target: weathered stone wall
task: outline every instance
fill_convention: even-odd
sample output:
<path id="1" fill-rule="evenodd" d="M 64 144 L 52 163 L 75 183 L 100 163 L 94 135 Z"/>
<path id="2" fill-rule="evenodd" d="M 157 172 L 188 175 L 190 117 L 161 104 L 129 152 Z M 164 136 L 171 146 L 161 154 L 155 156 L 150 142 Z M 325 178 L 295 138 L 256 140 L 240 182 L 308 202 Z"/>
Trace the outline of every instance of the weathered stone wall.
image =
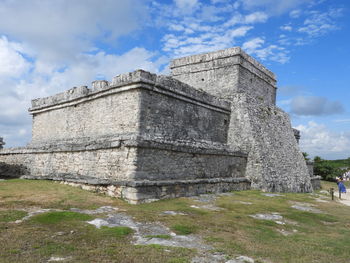
<path id="1" fill-rule="evenodd" d="M 146 144 L 142 145 L 138 148 L 138 152 L 137 165 L 138 169 L 137 178 L 139 180 L 186 180 L 212 178 L 236 178 L 245 176 L 246 160 L 246 155 L 241 153 L 231 152 L 224 149 L 209 147 L 207 145 L 207 149 L 186 146 L 172 145 L 171 150 L 160 143 L 152 143 L 151 146 Z"/>
<path id="2" fill-rule="evenodd" d="M 306 161 L 307 166 L 310 177 L 313 177 L 314 175 L 314 162 L 310 161 Z"/>
<path id="3" fill-rule="evenodd" d="M 198 89 L 206 91 L 220 98 L 229 99 L 231 94 L 243 92 L 255 98 L 259 99 L 267 105 L 274 105 L 276 100 L 276 82 L 274 74 L 268 70 L 262 65 L 251 57 L 244 53 L 239 47 L 237 47 L 214 52 L 186 57 L 173 60 L 170 66 L 171 70 L 171 76 Z"/>
<path id="4" fill-rule="evenodd" d="M 228 144 L 249 153 L 246 175 L 252 182 L 252 187 L 270 191 L 282 191 L 305 192 L 313 190 L 305 161 L 300 151 L 292 129 L 288 115 L 275 106 L 276 92 L 276 81 L 273 74 L 238 48 L 234 48 L 221 51 L 187 57 L 174 60 L 171 65 L 173 77 L 186 83 L 202 89 L 220 98 L 228 99 L 231 103 L 231 114 L 228 138 Z"/>
<path id="5" fill-rule="evenodd" d="M 157 92 L 151 90 L 142 92 L 140 119 L 140 133 L 151 138 L 161 138 L 174 141 L 203 141 L 223 143 L 227 143 L 228 126 L 229 128 L 230 111 L 227 109 L 214 109 L 202 106 L 186 101 L 165 96 Z"/>
<path id="6" fill-rule="evenodd" d="M 306 163 L 297 143 L 287 114 L 275 106 L 267 106 L 259 100 L 252 98 L 241 93 L 232 98 L 232 110 L 231 121 L 237 125 L 230 127 L 229 143 L 240 146 L 244 150 L 249 151 L 246 175 L 252 182 L 252 187 L 270 191 L 289 192 L 307 192 L 312 191 L 309 174 Z"/>
<path id="7" fill-rule="evenodd" d="M 250 182 L 244 177 L 246 164 L 246 155 L 223 148 L 210 146 L 201 144 L 193 145 L 165 142 L 146 141 L 142 139 L 128 140 L 123 139 L 117 144 L 115 139 L 108 144 L 105 140 L 103 144 L 70 146 L 69 151 L 67 146 L 53 147 L 49 149 L 34 149 L 24 148 L 3 150 L 0 154 L 0 177 L 20 177 L 30 179 L 47 179 L 91 185 L 84 188 L 105 192 L 112 196 L 121 197 L 132 203 L 137 203 L 164 198 L 195 195 L 203 193 L 208 193 L 248 189 L 250 188 Z"/>
<path id="8" fill-rule="evenodd" d="M 49 149 L 45 150 L 37 149 L 9 149 L 0 153 L 0 158 L 2 162 L 13 165 L 22 165 L 26 167 L 24 175 L 28 178 L 42 179 L 65 180 L 72 180 L 80 182 L 95 184 L 126 180 L 132 178 L 135 168 L 136 148 L 127 148 L 121 145 L 118 147 L 105 148 L 96 145 L 96 149 L 86 150 L 78 146 L 76 148 L 72 147 L 69 151 L 62 149 Z"/>
<path id="9" fill-rule="evenodd" d="M 79 140 L 83 138 L 94 138 L 127 135 L 141 136 L 145 137 L 172 140 L 208 141 L 213 142 L 226 143 L 229 123 L 230 106 L 228 102 L 222 101 L 206 93 L 198 91 L 181 82 L 162 76 L 157 76 L 144 71 L 138 71 L 117 76 L 109 86 L 104 82 L 102 87 L 95 82 L 94 89 L 90 90 L 86 88 L 74 89 L 46 98 L 34 100 L 30 111 L 33 116 L 33 130 L 32 145 Z"/>
<path id="10" fill-rule="evenodd" d="M 53 107 L 48 107 L 40 111 L 36 111 L 32 109 L 33 118 L 32 139 L 32 144 L 41 143 L 48 143 L 54 141 L 73 140 L 77 138 L 85 138 L 90 137 L 95 138 L 101 136 L 108 136 L 120 134 L 138 133 L 139 117 L 139 110 L 140 90 L 133 89 L 123 92 L 119 92 L 109 96 L 102 96 L 95 98 L 90 97 L 84 98 L 84 102 L 78 103 L 79 101 L 68 103 L 63 103 Z"/>

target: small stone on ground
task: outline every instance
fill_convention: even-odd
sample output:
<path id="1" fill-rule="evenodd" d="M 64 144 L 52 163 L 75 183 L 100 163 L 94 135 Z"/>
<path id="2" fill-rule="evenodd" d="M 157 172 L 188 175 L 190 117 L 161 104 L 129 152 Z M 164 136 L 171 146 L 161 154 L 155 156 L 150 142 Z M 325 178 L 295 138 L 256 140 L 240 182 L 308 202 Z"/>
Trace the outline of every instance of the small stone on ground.
<path id="1" fill-rule="evenodd" d="M 185 213 L 174 211 L 164 211 L 160 214 L 163 215 L 187 215 Z"/>
<path id="2" fill-rule="evenodd" d="M 272 213 L 270 214 L 261 214 L 249 215 L 252 217 L 256 219 L 265 220 L 269 220 L 273 221 L 278 224 L 283 225 L 286 223 L 282 221 L 283 219 L 283 217 L 278 213 Z"/>
<path id="3" fill-rule="evenodd" d="M 95 214 L 108 213 L 114 212 L 119 210 L 118 209 L 117 207 L 105 206 L 103 206 L 94 210 L 86 210 L 75 208 L 71 208 L 70 210 L 74 212 L 82 213 L 91 215 Z"/>
<path id="4" fill-rule="evenodd" d="M 270 193 L 262 193 L 262 195 L 269 197 L 282 197 L 285 195 Z"/>
<path id="5" fill-rule="evenodd" d="M 322 211 L 316 208 L 314 208 L 312 204 L 307 203 L 303 203 L 295 202 L 294 205 L 291 206 L 292 208 L 302 211 L 314 213 L 322 213 Z"/>
<path id="6" fill-rule="evenodd" d="M 62 258 L 64 257 L 57 257 L 53 256 L 46 262 L 56 262 L 63 261 L 67 261 L 71 259 L 71 257 Z"/>

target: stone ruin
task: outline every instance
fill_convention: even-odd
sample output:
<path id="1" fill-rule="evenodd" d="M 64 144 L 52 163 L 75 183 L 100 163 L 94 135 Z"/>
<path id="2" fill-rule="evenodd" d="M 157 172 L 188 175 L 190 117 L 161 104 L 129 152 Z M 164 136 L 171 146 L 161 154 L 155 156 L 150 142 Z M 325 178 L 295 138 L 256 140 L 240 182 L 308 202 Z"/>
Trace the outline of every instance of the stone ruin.
<path id="1" fill-rule="evenodd" d="M 165 198 L 250 189 L 258 189 L 275 192 L 309 192 L 313 190 L 312 184 L 318 178 L 310 176 L 306 163 L 298 146 L 299 133 L 292 129 L 288 115 L 276 106 L 276 82 L 275 75 L 239 48 L 235 47 L 215 52 L 174 59 L 171 64 L 171 76 L 156 75 L 142 70 L 116 76 L 112 81 L 93 81 L 91 90 L 84 85 L 50 97 L 32 100 L 32 107 L 28 110 L 33 117 L 32 140 L 26 147 L 0 150 L 0 162 L 10 165 L 22 166 L 20 177 L 30 179 L 47 179 L 60 181 L 104 192 L 110 195 L 123 198 L 132 203 L 145 202 Z"/>
<path id="2" fill-rule="evenodd" d="M 5 145 L 5 142 L 4 142 L 2 137 L 0 137 L 0 149 L 3 149 L 3 145 Z"/>

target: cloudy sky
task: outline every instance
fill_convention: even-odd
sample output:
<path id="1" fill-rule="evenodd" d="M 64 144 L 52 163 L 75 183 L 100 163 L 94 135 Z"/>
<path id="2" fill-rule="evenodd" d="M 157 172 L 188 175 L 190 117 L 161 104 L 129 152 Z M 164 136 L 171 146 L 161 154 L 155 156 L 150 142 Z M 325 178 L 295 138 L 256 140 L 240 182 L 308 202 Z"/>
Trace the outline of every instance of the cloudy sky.
<path id="1" fill-rule="evenodd" d="M 110 79 L 115 75 L 141 68 L 156 73 L 167 74 L 169 62 L 171 58 L 211 51 L 236 46 L 240 46 L 278 75 L 278 105 L 291 115 L 293 126 L 302 131 L 301 148 L 312 156 L 318 155 L 327 159 L 350 158 L 350 2 L 346 0 L 140 0 L 0 0 L 0 136 L 4 137 L 8 147 L 23 146 L 31 140 L 31 117 L 27 112 L 31 99 L 55 94 L 75 86 L 88 85 L 95 79 Z"/>

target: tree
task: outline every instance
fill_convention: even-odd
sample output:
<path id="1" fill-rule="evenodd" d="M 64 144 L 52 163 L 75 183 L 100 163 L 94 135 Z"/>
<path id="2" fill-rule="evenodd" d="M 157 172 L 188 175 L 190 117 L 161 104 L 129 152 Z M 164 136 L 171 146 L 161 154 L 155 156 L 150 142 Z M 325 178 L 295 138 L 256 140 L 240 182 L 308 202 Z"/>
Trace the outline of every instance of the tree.
<path id="1" fill-rule="evenodd" d="M 317 162 L 315 160 L 314 167 L 314 174 L 321 176 L 323 180 L 331 181 L 335 181 L 336 179 L 336 177 L 338 177 L 342 176 L 342 172 L 340 168 L 335 167 L 329 162 L 325 160 L 322 160 Z"/>
<path id="2" fill-rule="evenodd" d="M 315 155 L 314 160 L 315 163 L 323 161 L 323 160 L 320 156 L 316 156 Z"/>
<path id="3" fill-rule="evenodd" d="M 311 159 L 307 157 L 309 156 L 308 153 L 304 152 L 302 152 L 303 155 L 305 160 L 308 161 Z"/>

